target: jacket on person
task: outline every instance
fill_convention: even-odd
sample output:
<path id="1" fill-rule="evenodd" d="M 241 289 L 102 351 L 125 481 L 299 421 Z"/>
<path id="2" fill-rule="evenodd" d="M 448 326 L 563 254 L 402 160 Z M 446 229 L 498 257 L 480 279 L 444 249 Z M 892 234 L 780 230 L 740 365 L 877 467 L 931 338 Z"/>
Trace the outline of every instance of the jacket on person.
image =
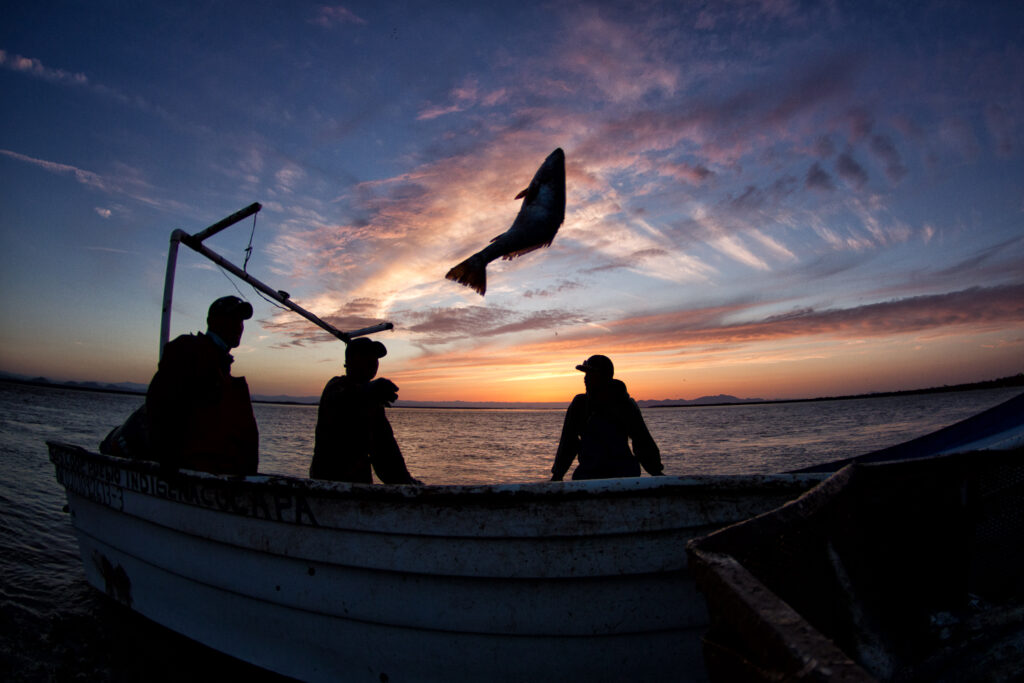
<path id="1" fill-rule="evenodd" d="M 258 428 L 253 413 L 248 386 L 244 378 L 231 376 L 229 371 L 234 358 L 208 335 L 200 333 L 195 335 L 182 335 L 166 345 L 156 373 L 148 388 L 145 409 L 149 430 L 149 443 L 156 460 L 171 468 L 183 468 L 222 474 L 249 475 L 258 471 Z"/>
<path id="2" fill-rule="evenodd" d="M 325 387 L 320 400 L 315 435 L 314 453 L 309 474 L 309 478 L 360 483 L 373 483 L 370 467 L 384 484 L 408 484 L 415 483 L 407 468 L 382 404 L 372 395 L 367 382 L 357 382 L 345 375 L 331 378 Z"/>
<path id="3" fill-rule="evenodd" d="M 640 466 L 653 475 L 661 475 L 663 469 L 659 450 L 644 421 L 639 406 L 628 394 L 624 383 L 619 380 L 612 380 L 606 394 L 600 397 L 586 393 L 575 396 L 567 411 L 552 473 L 556 478 L 561 479 L 578 456 L 579 464 L 573 473 L 572 479 L 591 479 L 641 476 Z M 628 444 L 631 439 L 633 448 Z"/>

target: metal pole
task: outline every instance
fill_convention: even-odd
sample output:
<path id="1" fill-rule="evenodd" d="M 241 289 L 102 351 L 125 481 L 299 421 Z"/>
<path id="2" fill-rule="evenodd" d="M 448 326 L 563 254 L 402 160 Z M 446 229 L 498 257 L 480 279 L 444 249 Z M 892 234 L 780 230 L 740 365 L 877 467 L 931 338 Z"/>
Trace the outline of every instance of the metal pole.
<path id="1" fill-rule="evenodd" d="M 262 206 L 258 203 L 253 203 L 247 207 L 223 219 L 192 236 L 193 239 L 201 242 L 236 223 L 261 210 Z"/>
<path id="2" fill-rule="evenodd" d="M 393 329 L 393 324 L 388 322 L 351 332 L 343 332 L 334 327 L 300 306 L 292 302 L 285 292 L 275 290 L 239 268 L 196 240 L 196 236 L 182 235 L 180 239 L 182 243 L 219 265 L 265 294 L 346 343 L 352 338 L 381 331 Z"/>
<path id="3" fill-rule="evenodd" d="M 178 249 L 181 237 L 187 234 L 180 230 L 175 230 L 171 236 L 166 269 L 161 321 L 160 342 L 158 359 L 162 358 L 164 348 L 169 339 L 171 311 L 172 307 L 173 287 Z"/>

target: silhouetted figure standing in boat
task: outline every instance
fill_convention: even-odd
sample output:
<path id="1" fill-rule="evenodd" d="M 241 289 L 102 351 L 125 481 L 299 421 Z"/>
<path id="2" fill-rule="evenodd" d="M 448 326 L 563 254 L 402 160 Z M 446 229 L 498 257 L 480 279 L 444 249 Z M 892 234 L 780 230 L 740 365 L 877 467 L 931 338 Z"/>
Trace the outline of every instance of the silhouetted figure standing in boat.
<path id="1" fill-rule="evenodd" d="M 561 481 L 577 456 L 580 462 L 572 474 L 573 480 L 627 477 L 641 476 L 641 466 L 652 475 L 663 475 L 659 449 L 649 432 L 638 405 L 629 395 L 624 383 L 614 378 L 614 367 L 612 361 L 604 355 L 593 355 L 576 368 L 584 373 L 586 393 L 575 396 L 567 411 L 552 472 L 552 481 Z M 632 439 L 633 451 L 628 441 Z"/>
<path id="2" fill-rule="evenodd" d="M 408 471 L 384 409 L 397 399 L 398 386 L 384 378 L 374 379 L 379 368 L 379 359 L 387 354 L 384 344 L 365 338 L 357 338 L 347 344 L 345 359 L 346 374 L 332 378 L 325 386 L 319 403 L 314 452 L 309 474 L 310 478 L 360 483 L 373 483 L 371 468 L 382 482 L 388 484 L 420 484 Z"/>
<path id="3" fill-rule="evenodd" d="M 221 474 L 247 475 L 256 473 L 258 468 L 258 429 L 253 413 L 248 386 L 244 377 L 233 377 L 230 373 L 233 360 L 230 350 L 239 346 L 246 321 L 253 316 L 253 307 L 235 296 L 225 296 L 214 301 L 209 308 L 206 333 L 182 335 L 166 344 L 157 371 L 148 388 L 145 407 L 152 455 L 166 467 L 191 469 Z"/>

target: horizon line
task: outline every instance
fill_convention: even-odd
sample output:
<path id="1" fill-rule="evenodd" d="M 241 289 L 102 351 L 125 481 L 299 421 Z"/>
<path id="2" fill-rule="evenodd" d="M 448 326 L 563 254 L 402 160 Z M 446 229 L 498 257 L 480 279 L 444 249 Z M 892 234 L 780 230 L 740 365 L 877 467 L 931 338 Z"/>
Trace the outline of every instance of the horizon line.
<path id="1" fill-rule="evenodd" d="M 635 399 L 642 407 L 655 408 L 684 407 L 708 407 L 728 405 L 751 405 L 846 400 L 862 398 L 879 398 L 893 396 L 1018 387 L 1024 386 L 1024 372 L 999 378 L 958 384 L 899 390 L 845 395 L 779 399 L 743 398 L 724 394 L 703 396 L 693 399 L 674 398 L 656 399 Z M 93 381 L 53 380 L 40 376 L 33 378 L 0 370 L 0 381 L 54 388 L 144 396 L 146 391 L 128 388 L 143 385 L 133 382 L 116 383 Z M 466 409 L 565 408 L 571 401 L 522 401 L 408 400 L 399 399 L 392 407 L 413 409 L 430 408 Z M 253 395 L 252 403 L 290 405 L 318 405 L 319 397 L 312 396 L 268 395 Z M 726 399 L 717 402 L 713 399 Z"/>

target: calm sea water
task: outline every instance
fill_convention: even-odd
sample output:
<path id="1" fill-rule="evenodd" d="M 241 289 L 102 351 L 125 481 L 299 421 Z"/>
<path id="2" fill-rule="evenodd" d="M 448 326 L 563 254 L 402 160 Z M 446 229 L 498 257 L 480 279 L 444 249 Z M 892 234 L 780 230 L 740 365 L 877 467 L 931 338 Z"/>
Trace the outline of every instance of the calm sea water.
<path id="1" fill-rule="evenodd" d="M 0 485 L 0 680 L 171 681 L 226 675 L 268 680 L 274 678 L 202 647 L 122 610 L 86 585 L 69 519 L 62 511 L 65 501 L 43 443 L 50 438 L 94 448 L 105 434 L 140 404 L 142 397 L 34 387 L 0 382 L 0 458 L 4 472 Z M 662 451 L 667 474 L 730 474 L 775 472 L 867 452 L 913 438 L 1000 403 L 1021 391 L 1012 389 L 809 403 L 650 409 L 643 414 Z M 393 409 L 388 412 L 411 472 L 429 485 L 541 481 L 547 480 L 564 416 L 561 410 L 493 410 Z M 259 404 L 254 408 L 261 431 L 261 472 L 305 476 L 312 453 L 316 407 Z"/>

